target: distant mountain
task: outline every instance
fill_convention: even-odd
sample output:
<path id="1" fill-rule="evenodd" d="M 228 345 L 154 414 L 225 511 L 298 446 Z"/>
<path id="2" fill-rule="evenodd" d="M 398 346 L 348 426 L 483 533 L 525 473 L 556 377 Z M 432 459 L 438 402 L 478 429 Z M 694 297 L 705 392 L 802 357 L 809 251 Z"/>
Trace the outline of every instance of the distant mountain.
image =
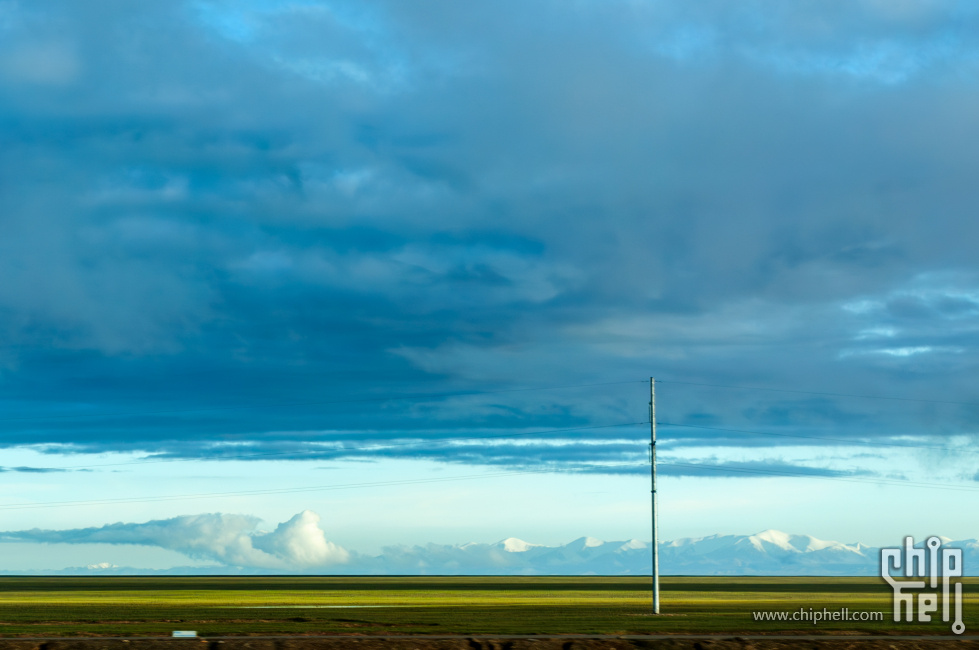
<path id="1" fill-rule="evenodd" d="M 662 573 L 702 575 L 873 575 L 879 572 L 879 550 L 859 543 L 851 544 L 822 540 L 806 535 L 794 535 L 775 530 L 767 530 L 754 535 L 718 535 L 695 539 L 680 539 L 661 545 L 661 569 Z"/>
<path id="2" fill-rule="evenodd" d="M 561 546 L 536 545 L 512 537 L 495 544 L 435 545 L 385 548 L 381 555 L 374 557 L 356 555 L 337 572 L 380 574 L 648 575 L 651 570 L 651 555 L 648 543 L 637 540 L 607 542 L 590 537 L 583 537 Z M 773 530 L 768 530 L 752 535 L 716 535 L 699 538 L 684 538 L 660 544 L 660 570 L 663 575 L 879 575 L 880 549 L 858 543 L 848 544 Z M 964 549 L 964 571 L 969 575 L 979 574 L 979 540 L 966 540 L 949 544 Z"/>
<path id="3" fill-rule="evenodd" d="M 380 555 L 372 556 L 350 552 L 348 562 L 301 570 L 307 574 L 376 575 L 649 575 L 651 568 L 649 543 L 638 540 L 604 541 L 590 537 L 582 537 L 562 546 L 538 545 L 512 537 L 493 544 L 470 543 L 458 545 L 393 546 L 384 548 Z M 880 549 L 858 543 L 847 544 L 773 530 L 768 530 L 752 535 L 715 535 L 698 538 L 685 538 L 660 543 L 660 567 L 662 575 L 773 575 L 843 576 L 879 575 Z M 43 573 L 98 575 L 171 574 L 269 574 L 269 569 L 251 569 L 233 566 L 180 567 L 164 570 L 142 570 L 103 563 Z M 964 549 L 963 566 L 967 575 L 979 575 L 979 540 L 948 541 L 945 545 Z M 300 573 L 286 570 L 280 573 Z"/>

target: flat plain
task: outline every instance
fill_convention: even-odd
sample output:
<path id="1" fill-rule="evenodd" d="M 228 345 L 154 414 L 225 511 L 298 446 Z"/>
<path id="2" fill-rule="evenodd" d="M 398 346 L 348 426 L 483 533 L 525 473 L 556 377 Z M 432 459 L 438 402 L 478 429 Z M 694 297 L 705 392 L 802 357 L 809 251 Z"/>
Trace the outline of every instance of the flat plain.
<path id="1" fill-rule="evenodd" d="M 667 577 L 662 580 L 662 614 L 651 616 L 650 579 L 638 577 L 332 577 L 323 576 L 223 577 L 0 577 L 0 637 L 127 636 L 169 636 L 173 630 L 195 630 L 201 636 L 274 635 L 616 634 L 824 634 L 951 635 L 949 624 L 941 621 L 941 613 L 930 623 L 892 621 L 890 589 L 879 578 Z M 811 609 L 885 612 L 883 621 L 823 621 L 815 625 L 805 621 L 754 621 L 752 611 L 796 612 Z M 979 633 L 979 579 L 964 580 L 963 611 L 967 634 Z"/>

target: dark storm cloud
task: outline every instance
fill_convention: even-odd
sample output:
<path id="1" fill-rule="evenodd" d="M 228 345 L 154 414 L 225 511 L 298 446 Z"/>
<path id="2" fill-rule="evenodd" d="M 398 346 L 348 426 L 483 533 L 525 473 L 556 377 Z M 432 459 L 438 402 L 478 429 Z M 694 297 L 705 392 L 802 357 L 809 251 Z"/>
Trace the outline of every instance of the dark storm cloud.
<path id="1" fill-rule="evenodd" d="M 478 429 L 552 428 L 632 422 L 645 416 L 642 377 L 882 395 L 936 396 L 954 404 L 793 397 L 771 393 L 666 385 L 660 410 L 669 422 L 870 440 L 906 435 L 974 434 L 979 410 L 971 401 L 979 329 L 974 172 L 979 164 L 976 67 L 978 15 L 968 4 L 948 2 L 627 2 L 460 7 L 451 3 L 236 2 L 146 3 L 0 2 L 0 382 L 0 444 L 82 452 L 133 451 L 169 456 L 219 456 L 225 451 L 196 441 L 245 442 L 260 452 L 289 451 L 337 430 L 350 445 L 416 429 L 419 440 Z M 557 463 L 632 461 L 635 451 L 610 444 L 594 447 L 405 449 L 396 455 L 488 464 Z M 637 386 L 499 396 L 364 403 L 363 397 L 578 383 L 635 378 Z M 731 435 L 714 430 L 699 439 L 731 446 Z M 755 435 L 747 446 L 789 444 Z"/>

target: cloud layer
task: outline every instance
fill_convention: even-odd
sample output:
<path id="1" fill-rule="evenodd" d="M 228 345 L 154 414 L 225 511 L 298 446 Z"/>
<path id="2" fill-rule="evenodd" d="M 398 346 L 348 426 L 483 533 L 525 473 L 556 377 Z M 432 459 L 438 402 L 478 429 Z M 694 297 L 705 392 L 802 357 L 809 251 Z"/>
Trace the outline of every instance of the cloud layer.
<path id="1" fill-rule="evenodd" d="M 256 517 L 242 515 L 208 514 L 183 516 L 143 523 L 117 523 L 95 528 L 64 530 L 31 530 L 0 533 L 0 541 L 18 541 L 55 544 L 59 543 L 78 544 L 96 543 L 153 546 L 182 553 L 193 559 L 213 561 L 228 566 L 252 569 L 301 570 L 312 567 L 325 568 L 349 561 L 350 555 L 346 550 L 326 540 L 324 532 L 319 526 L 320 517 L 314 512 L 307 510 L 278 525 L 274 531 L 258 531 L 260 520 Z"/>
<path id="2" fill-rule="evenodd" d="M 0 338 L 0 445 L 67 453 L 123 451 L 174 458 L 422 458 L 459 463 L 617 471 L 644 458 L 643 429 L 529 435 L 534 431 L 629 422 L 644 418 L 643 377 L 933 399 L 948 403 L 890 402 L 663 385 L 661 411 L 666 421 L 808 436 L 809 446 L 838 446 L 820 434 L 871 442 L 975 435 L 979 410 L 973 399 L 979 337 L 976 197 L 979 13 L 967 2 L 648 2 L 512 3 L 463 10 L 451 2 L 203 2 L 133 3 L 0 2 Z M 755 446 L 775 465 L 803 463 L 781 449 L 799 440 L 664 429 L 675 448 Z M 444 396 L 453 392 L 635 380 L 636 385 L 547 392 Z M 449 437 L 518 433 L 528 445 L 430 442 Z"/>

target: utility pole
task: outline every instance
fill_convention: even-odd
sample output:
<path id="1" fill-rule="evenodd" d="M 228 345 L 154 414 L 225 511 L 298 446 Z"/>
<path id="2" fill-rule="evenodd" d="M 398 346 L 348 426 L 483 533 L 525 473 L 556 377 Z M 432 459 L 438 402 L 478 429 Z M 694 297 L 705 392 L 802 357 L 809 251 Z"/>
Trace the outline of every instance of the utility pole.
<path id="1" fill-rule="evenodd" d="M 653 614 L 660 614 L 659 574 L 658 551 L 657 491 L 656 486 L 656 421 L 655 398 L 655 379 L 650 377 L 650 387 L 649 418 L 651 430 L 650 454 L 651 472 L 651 489 L 652 551 L 652 592 Z"/>

